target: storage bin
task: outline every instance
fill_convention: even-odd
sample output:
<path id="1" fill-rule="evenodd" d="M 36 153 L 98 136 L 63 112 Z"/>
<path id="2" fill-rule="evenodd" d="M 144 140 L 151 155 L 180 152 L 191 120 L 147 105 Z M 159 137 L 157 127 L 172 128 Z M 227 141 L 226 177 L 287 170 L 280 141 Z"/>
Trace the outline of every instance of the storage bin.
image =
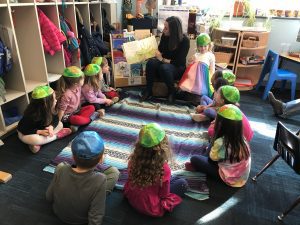
<path id="1" fill-rule="evenodd" d="M 222 45 L 233 46 L 235 42 L 236 38 L 232 37 L 221 37 L 221 41 Z"/>
<path id="2" fill-rule="evenodd" d="M 216 63 L 224 63 L 229 64 L 232 58 L 233 54 L 234 53 L 220 52 L 214 52 L 215 57 L 216 61 Z"/>
<path id="3" fill-rule="evenodd" d="M 257 37 L 248 37 L 245 39 L 243 39 L 242 43 L 242 47 L 250 48 L 254 48 L 258 47 L 259 42 L 259 38 Z"/>

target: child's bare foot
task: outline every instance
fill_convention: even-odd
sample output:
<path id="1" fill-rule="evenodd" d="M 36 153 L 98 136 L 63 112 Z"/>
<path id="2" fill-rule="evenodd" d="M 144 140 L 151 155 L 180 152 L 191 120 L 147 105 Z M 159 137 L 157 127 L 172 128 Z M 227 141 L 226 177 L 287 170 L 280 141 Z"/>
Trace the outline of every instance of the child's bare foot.
<path id="1" fill-rule="evenodd" d="M 104 109 L 100 109 L 96 111 L 99 113 L 99 118 L 101 118 L 105 116 L 105 110 Z"/>
<path id="2" fill-rule="evenodd" d="M 199 113 L 201 114 L 192 113 L 190 114 L 193 120 L 197 122 L 207 121 L 209 118 L 204 115 L 205 114 Z"/>
<path id="3" fill-rule="evenodd" d="M 39 145 L 29 145 L 29 149 L 30 149 L 32 153 L 36 153 L 40 150 L 41 146 Z"/>

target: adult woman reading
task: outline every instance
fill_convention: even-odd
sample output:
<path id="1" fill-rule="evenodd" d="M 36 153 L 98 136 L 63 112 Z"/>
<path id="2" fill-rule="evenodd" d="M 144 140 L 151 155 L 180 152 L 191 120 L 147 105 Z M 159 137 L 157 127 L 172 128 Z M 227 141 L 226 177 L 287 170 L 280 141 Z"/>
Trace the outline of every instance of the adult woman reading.
<path id="1" fill-rule="evenodd" d="M 168 17 L 164 23 L 164 27 L 162 36 L 156 53 L 156 57 L 149 60 L 146 65 L 146 74 L 147 88 L 142 97 L 141 96 L 141 101 L 148 100 L 152 95 L 152 89 L 155 78 L 158 78 L 159 80 L 163 80 L 168 88 L 168 101 L 173 103 L 175 91 L 174 81 L 180 79 L 184 72 L 186 67 L 186 57 L 188 53 L 190 45 L 188 37 L 183 34 L 181 21 L 178 17 L 172 16 Z"/>

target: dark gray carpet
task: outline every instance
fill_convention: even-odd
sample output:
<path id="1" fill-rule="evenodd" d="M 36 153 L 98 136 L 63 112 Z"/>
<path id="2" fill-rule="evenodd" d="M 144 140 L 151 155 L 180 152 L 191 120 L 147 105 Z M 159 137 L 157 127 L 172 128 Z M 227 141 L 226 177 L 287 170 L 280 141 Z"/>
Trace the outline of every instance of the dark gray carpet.
<path id="1" fill-rule="evenodd" d="M 152 218 L 138 214 L 132 209 L 119 191 L 113 192 L 107 199 L 106 214 L 103 225 L 144 225 L 148 224 L 159 225 L 183 225 L 202 224 L 225 225 L 248 225 L 252 224 L 263 225 L 279 224 L 300 225 L 300 205 L 286 217 L 284 222 L 278 222 L 277 217 L 300 193 L 300 176 L 295 173 L 280 159 L 259 178 L 257 183 L 253 183 L 250 179 L 244 188 L 231 188 L 208 178 L 208 183 L 210 190 L 210 199 L 200 202 L 186 198 L 172 213 L 166 215 L 162 218 Z M 15 132 L 3 140 L 5 145 L 0 148 L 0 170 L 6 171 L 13 174 L 13 179 L 6 184 L 0 184 L 0 211 L 1 225 L 59 225 L 63 223 L 58 220 L 52 212 L 50 204 L 45 201 L 45 191 L 53 175 L 48 173 L 41 171 L 73 137 L 54 142 L 43 147 L 40 153 L 36 155 L 31 154 L 27 147 L 19 141 Z M 255 131 L 255 136 L 251 143 L 252 155 L 252 165 L 251 174 L 252 176 L 276 153 L 271 149 L 278 119 L 273 115 L 271 107 L 267 102 L 260 99 L 261 93 L 250 92 L 242 92 L 241 103 L 241 108 L 250 120 Z M 300 115 L 286 120 L 281 119 L 289 128 L 296 131 L 300 126 Z M 285 98 L 290 93 L 284 93 Z M 277 91 L 275 96 L 279 96 Z"/>

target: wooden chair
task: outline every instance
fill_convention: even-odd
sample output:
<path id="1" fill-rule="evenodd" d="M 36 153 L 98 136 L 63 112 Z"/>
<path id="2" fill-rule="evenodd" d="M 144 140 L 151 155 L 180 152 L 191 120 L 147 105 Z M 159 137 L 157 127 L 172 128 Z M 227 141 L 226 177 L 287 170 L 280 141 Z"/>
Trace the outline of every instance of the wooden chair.
<path id="1" fill-rule="evenodd" d="M 251 180 L 256 181 L 259 176 L 268 168 L 280 157 L 282 157 L 285 162 L 298 174 L 300 174 L 300 139 L 297 135 L 299 134 L 299 130 L 296 135 L 289 130 L 280 122 L 278 122 L 277 127 L 276 134 L 273 147 L 277 152 L 277 155 L 276 155 L 264 166 L 262 170 L 255 175 Z M 278 219 L 281 220 L 295 207 L 300 203 L 300 195 L 292 204 L 292 205 L 285 210 L 282 214 L 278 216 Z"/>

